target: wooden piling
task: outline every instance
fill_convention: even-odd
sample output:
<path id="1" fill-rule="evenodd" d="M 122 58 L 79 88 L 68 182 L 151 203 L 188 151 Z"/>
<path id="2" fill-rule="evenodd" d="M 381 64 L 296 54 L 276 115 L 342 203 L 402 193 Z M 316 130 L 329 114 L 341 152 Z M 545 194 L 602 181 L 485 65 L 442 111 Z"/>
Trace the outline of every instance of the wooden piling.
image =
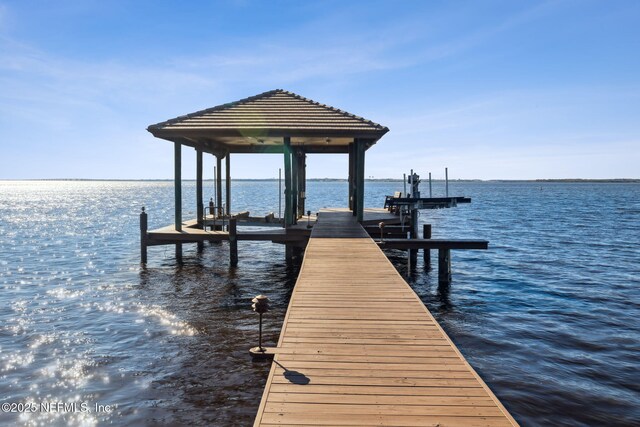
<path id="1" fill-rule="evenodd" d="M 305 212 L 306 186 L 306 154 L 301 148 L 298 152 L 297 161 L 298 159 L 298 165 L 297 169 L 298 173 L 297 214 L 298 218 L 304 216 Z"/>
<path id="2" fill-rule="evenodd" d="M 354 198 L 355 190 L 355 143 L 350 143 L 348 147 L 348 197 L 349 209 L 353 212 L 355 208 L 355 202 Z"/>
<path id="3" fill-rule="evenodd" d="M 297 224 L 298 214 L 299 185 L 299 162 L 298 157 L 299 153 L 297 148 L 292 148 L 292 167 L 291 178 L 292 200 L 292 210 L 293 216 L 292 218 L 293 224 Z"/>
<path id="4" fill-rule="evenodd" d="M 292 262 L 293 258 L 293 245 L 288 243 L 286 244 L 285 245 L 285 258 L 287 263 L 288 263 Z"/>
<path id="5" fill-rule="evenodd" d="M 430 249 L 425 249 L 423 250 L 423 254 L 424 266 L 425 270 L 430 270 L 431 268 L 431 258 Z M 423 239 L 431 239 L 432 235 L 432 231 L 431 224 L 423 224 Z"/>
<path id="6" fill-rule="evenodd" d="M 181 180 L 181 144 L 175 141 L 174 146 L 174 185 L 175 207 L 175 231 L 182 232 L 182 203 Z M 182 263 L 182 244 L 179 243 L 175 245 L 176 259 L 177 263 Z"/>
<path id="7" fill-rule="evenodd" d="M 230 264 L 232 267 L 237 266 L 238 262 L 238 257 L 237 234 L 237 222 L 236 218 L 229 218 L 229 237 L 230 259 Z"/>
<path id="8" fill-rule="evenodd" d="M 284 194 L 285 192 L 285 227 L 293 224 L 292 200 L 291 177 L 291 143 L 289 137 L 284 137 L 284 144 L 283 151 L 284 151 L 285 187 Z"/>
<path id="9" fill-rule="evenodd" d="M 176 260 L 180 265 L 183 261 L 182 254 L 182 244 L 180 243 L 176 244 L 175 245 L 175 254 Z"/>
<path id="10" fill-rule="evenodd" d="M 197 222 L 199 228 L 204 228 L 204 214 L 203 191 L 203 150 L 196 150 L 196 200 Z M 197 248 L 198 252 L 202 252 L 204 248 L 204 242 L 197 242 Z"/>
<path id="11" fill-rule="evenodd" d="M 197 219 L 198 224 L 202 229 L 203 221 L 204 210 L 203 197 L 203 150 L 196 150 L 196 197 Z"/>
<path id="12" fill-rule="evenodd" d="M 174 146 L 174 187 L 175 209 L 175 231 L 182 231 L 182 204 L 181 181 L 181 144 L 175 141 Z"/>
<path id="13" fill-rule="evenodd" d="M 147 261 L 147 237 L 148 223 L 147 214 L 143 206 L 140 215 L 140 234 L 141 256 L 141 263 L 146 265 Z"/>
<path id="14" fill-rule="evenodd" d="M 216 209 L 215 216 L 217 217 L 223 214 L 221 209 L 222 205 L 222 158 L 220 155 L 216 155 L 216 165 L 217 163 L 216 172 Z"/>
<path id="15" fill-rule="evenodd" d="M 438 254 L 438 282 L 441 284 L 449 284 L 451 281 L 451 268 L 450 249 L 439 249 Z"/>
<path id="16" fill-rule="evenodd" d="M 226 183 L 226 215 L 229 216 L 231 215 L 231 185 L 230 162 L 230 153 L 227 153 L 225 158 L 226 164 L 225 163 L 226 180 L 225 185 Z"/>
<path id="17" fill-rule="evenodd" d="M 429 197 L 431 198 L 433 197 L 432 192 L 432 181 L 431 172 L 429 172 Z"/>
<path id="18" fill-rule="evenodd" d="M 411 220 L 410 235 L 410 239 L 418 239 L 418 209 L 411 209 Z M 418 249 L 409 249 L 410 266 L 415 267 L 417 263 L 417 257 Z"/>
<path id="19" fill-rule="evenodd" d="M 448 186 L 448 168 L 445 168 L 445 197 L 449 197 Z"/>
<path id="20" fill-rule="evenodd" d="M 365 160 L 366 140 L 357 139 L 355 144 L 356 152 L 356 200 L 354 213 L 358 222 L 362 222 L 364 215 L 364 196 L 365 174 Z"/>

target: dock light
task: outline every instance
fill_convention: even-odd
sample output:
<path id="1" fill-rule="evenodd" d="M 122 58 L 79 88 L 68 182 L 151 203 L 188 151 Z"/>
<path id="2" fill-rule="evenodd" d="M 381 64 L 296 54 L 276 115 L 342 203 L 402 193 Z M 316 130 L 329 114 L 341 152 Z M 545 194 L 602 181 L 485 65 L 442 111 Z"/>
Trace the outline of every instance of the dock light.
<path id="1" fill-rule="evenodd" d="M 311 212 L 309 209 L 307 212 L 308 219 L 307 228 L 311 228 L 312 227 L 310 223 L 310 218 Z"/>
<path id="2" fill-rule="evenodd" d="M 252 299 L 252 309 L 259 314 L 259 345 L 257 348 L 255 347 L 250 350 L 252 354 L 257 352 L 262 353 L 266 352 L 266 349 L 262 345 L 262 318 L 263 314 L 269 311 L 269 298 L 263 295 L 259 295 Z"/>
<path id="3" fill-rule="evenodd" d="M 380 231 L 380 235 L 381 243 L 383 240 L 385 223 L 384 222 L 380 222 L 379 225 Z"/>

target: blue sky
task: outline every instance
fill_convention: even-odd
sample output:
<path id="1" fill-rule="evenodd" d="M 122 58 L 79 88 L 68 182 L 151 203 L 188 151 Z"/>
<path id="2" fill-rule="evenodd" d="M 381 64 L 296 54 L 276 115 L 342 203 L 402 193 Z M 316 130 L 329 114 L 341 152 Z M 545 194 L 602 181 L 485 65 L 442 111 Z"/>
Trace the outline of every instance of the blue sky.
<path id="1" fill-rule="evenodd" d="M 411 168 L 441 178 L 446 165 L 452 178 L 505 179 L 559 178 L 640 178 L 640 1 L 365 1 L 259 1 L 181 2 L 145 1 L 0 1 L 0 179 L 45 178 L 170 178 L 172 173 L 172 143 L 154 138 L 144 129 L 152 123 L 280 87 L 386 125 L 392 130 L 367 153 L 367 177 L 398 177 Z M 276 177 L 282 156 L 237 155 L 233 158 L 232 175 L 239 178 Z M 309 158 L 309 177 L 346 177 L 347 156 L 315 155 Z M 183 149 L 184 178 L 194 177 L 195 155 L 192 149 Z M 213 159 L 205 159 L 205 168 L 213 174 Z"/>

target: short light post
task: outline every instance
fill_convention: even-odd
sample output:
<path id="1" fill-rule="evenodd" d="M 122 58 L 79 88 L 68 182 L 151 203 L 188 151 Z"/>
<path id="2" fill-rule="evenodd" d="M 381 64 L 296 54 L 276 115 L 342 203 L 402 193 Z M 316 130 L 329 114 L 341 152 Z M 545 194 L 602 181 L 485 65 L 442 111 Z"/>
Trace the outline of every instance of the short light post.
<path id="1" fill-rule="evenodd" d="M 385 224 L 384 222 L 380 222 L 379 224 L 380 232 L 380 239 L 382 243 L 384 240 L 384 230 Z"/>
<path id="2" fill-rule="evenodd" d="M 259 295 L 252 299 L 252 310 L 259 314 L 259 345 L 250 349 L 251 355 L 255 357 L 272 357 L 272 355 L 267 354 L 267 349 L 262 346 L 262 320 L 263 314 L 269 311 L 269 298 L 263 295 Z"/>
<path id="3" fill-rule="evenodd" d="M 311 228 L 312 227 L 310 223 L 310 218 L 311 212 L 309 209 L 307 212 L 308 219 L 307 228 Z"/>

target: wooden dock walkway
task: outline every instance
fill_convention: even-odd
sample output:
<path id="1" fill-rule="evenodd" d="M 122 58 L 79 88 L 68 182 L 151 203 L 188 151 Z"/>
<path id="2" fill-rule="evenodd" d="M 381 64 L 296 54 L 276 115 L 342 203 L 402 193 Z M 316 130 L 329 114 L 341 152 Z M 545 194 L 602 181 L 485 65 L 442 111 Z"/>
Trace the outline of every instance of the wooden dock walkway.
<path id="1" fill-rule="evenodd" d="M 255 422 L 256 426 L 282 425 L 399 426 L 509 426 L 518 425 L 482 380 L 466 361 L 417 296 L 397 272 L 382 252 L 348 211 L 320 212 L 318 223 L 314 226 L 301 269 L 283 325 L 276 353 Z"/>

